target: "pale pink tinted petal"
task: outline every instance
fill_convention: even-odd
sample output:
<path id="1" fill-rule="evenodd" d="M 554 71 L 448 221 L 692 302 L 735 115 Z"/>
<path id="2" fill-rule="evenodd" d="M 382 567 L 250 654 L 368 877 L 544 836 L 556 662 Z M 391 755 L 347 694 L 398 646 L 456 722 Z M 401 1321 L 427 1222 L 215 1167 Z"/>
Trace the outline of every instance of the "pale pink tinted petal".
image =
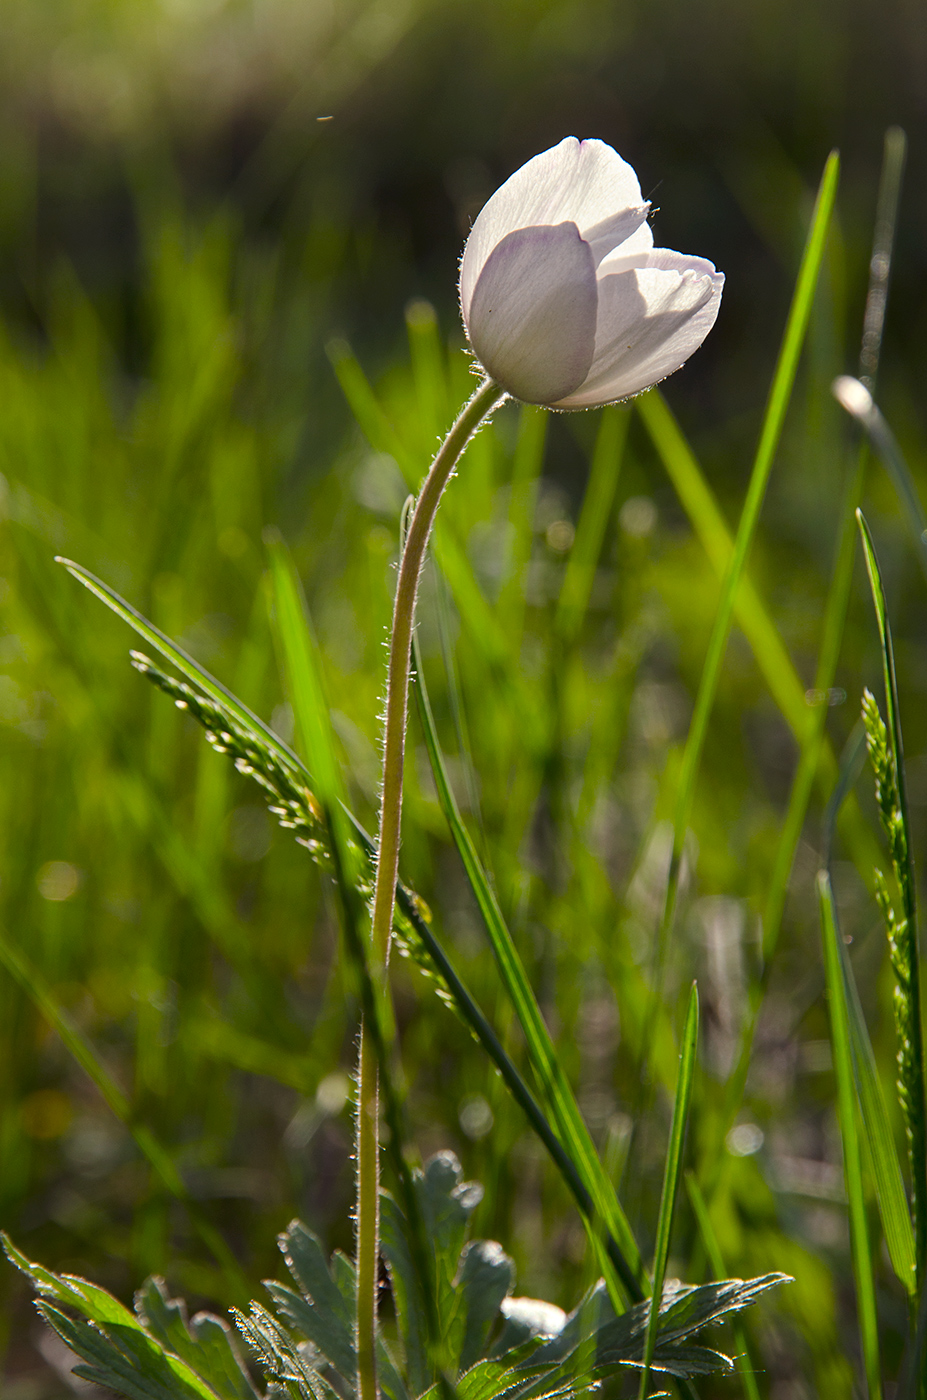
<path id="1" fill-rule="evenodd" d="M 468 239 L 461 262 L 460 285 L 461 306 L 466 320 L 474 288 L 486 261 L 496 244 L 516 229 L 572 221 L 581 233 L 594 228 L 603 247 L 595 261 L 606 254 L 605 242 L 613 246 L 630 235 L 645 218 L 648 207 L 643 201 L 635 172 L 611 147 L 598 140 L 579 141 L 571 137 L 528 161 L 496 191 L 478 215 Z M 614 231 L 606 226 L 609 221 L 618 219 Z"/>
<path id="2" fill-rule="evenodd" d="M 488 373 L 513 396 L 529 403 L 549 403 L 573 392 L 586 377 L 592 363 L 595 345 L 597 298 L 595 271 L 590 247 L 581 239 L 574 223 L 564 223 L 554 227 L 531 227 L 510 232 L 494 249 L 485 264 L 472 295 L 467 329 L 475 354 Z"/>
<path id="3" fill-rule="evenodd" d="M 724 279 L 708 261 L 667 250 L 653 250 L 643 266 L 638 265 L 598 277 L 599 304 L 595 356 L 588 375 L 579 388 L 556 403 L 555 407 L 576 408 L 593 406 L 636 395 L 676 371 L 701 344 L 717 318 Z"/>
<path id="4" fill-rule="evenodd" d="M 629 237 L 609 252 L 605 260 L 599 262 L 597 275 L 600 279 L 609 272 L 623 269 L 625 265 L 636 265 L 637 260 L 646 259 L 653 249 L 653 233 L 650 225 L 645 219 Z"/>

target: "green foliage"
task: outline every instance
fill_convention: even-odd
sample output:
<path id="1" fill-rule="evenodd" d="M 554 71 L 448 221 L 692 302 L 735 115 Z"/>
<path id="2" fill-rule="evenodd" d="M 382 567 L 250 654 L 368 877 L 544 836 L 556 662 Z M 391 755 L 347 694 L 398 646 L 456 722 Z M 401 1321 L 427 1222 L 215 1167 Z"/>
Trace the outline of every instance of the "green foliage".
<path id="1" fill-rule="evenodd" d="M 460 1163 L 448 1151 L 432 1158 L 414 1178 L 432 1252 L 442 1350 L 438 1363 L 444 1380 L 434 1379 L 423 1318 L 422 1279 L 412 1265 L 408 1223 L 391 1197 L 383 1196 L 383 1244 L 396 1312 L 396 1338 L 379 1337 L 378 1378 L 388 1400 L 439 1394 L 448 1381 L 458 1396 L 486 1400 L 501 1396 L 539 1400 L 586 1391 L 617 1372 L 639 1369 L 652 1310 L 656 1319 L 651 1369 L 682 1379 L 732 1370 L 732 1360 L 722 1352 L 693 1342 L 698 1333 L 737 1315 L 788 1278 L 781 1274 L 700 1286 L 666 1285 L 659 1310 L 643 1304 L 616 1318 L 603 1285 L 596 1286 L 569 1316 L 538 1300 L 512 1297 L 515 1265 L 496 1242 L 469 1239 L 471 1217 L 482 1197 L 481 1187 L 461 1180 Z M 162 1280 L 149 1279 L 136 1294 L 134 1315 L 103 1290 L 71 1275 L 59 1276 L 28 1260 L 5 1239 L 8 1256 L 40 1293 L 39 1312 L 81 1361 L 75 1373 L 131 1400 L 255 1400 L 257 1393 L 227 1324 L 203 1312 L 189 1319 L 183 1303 L 170 1298 Z M 355 1381 L 353 1264 L 337 1251 L 328 1261 L 315 1234 L 295 1220 L 278 1239 L 293 1285 L 266 1281 L 272 1308 L 253 1302 L 247 1315 L 235 1314 L 237 1325 L 268 1380 L 267 1399 L 280 1393 L 320 1400 L 352 1391 Z"/>

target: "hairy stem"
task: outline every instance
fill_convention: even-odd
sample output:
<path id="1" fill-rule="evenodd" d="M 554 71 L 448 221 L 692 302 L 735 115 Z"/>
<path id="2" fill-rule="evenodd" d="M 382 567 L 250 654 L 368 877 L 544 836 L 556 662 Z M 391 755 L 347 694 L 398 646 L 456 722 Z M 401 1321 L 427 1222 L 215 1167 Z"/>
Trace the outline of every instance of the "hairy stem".
<path id="1" fill-rule="evenodd" d="M 411 647 L 417 591 L 426 548 L 440 498 L 471 436 L 505 396 L 505 390 L 487 378 L 465 405 L 433 461 L 411 517 L 400 564 L 391 633 L 385 717 L 380 820 L 372 921 L 373 969 L 386 969 L 398 874 L 405 737 L 407 718 Z M 378 1088 L 376 1058 L 368 1027 L 362 1022 L 359 1053 L 357 1129 L 357 1351 L 359 1400 L 376 1400 L 376 1294 L 379 1247 L 378 1234 Z"/>

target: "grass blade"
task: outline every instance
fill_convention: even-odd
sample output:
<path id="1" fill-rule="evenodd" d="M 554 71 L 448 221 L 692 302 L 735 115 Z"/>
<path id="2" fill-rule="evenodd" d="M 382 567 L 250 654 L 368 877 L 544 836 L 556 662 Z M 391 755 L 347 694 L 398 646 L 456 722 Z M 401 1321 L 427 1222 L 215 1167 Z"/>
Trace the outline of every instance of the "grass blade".
<path id="1" fill-rule="evenodd" d="M 585 615 L 615 495 L 631 415 L 628 409 L 611 406 L 603 409 L 592 459 L 589 478 L 558 602 L 554 626 L 559 636 L 566 641 L 576 636 Z"/>
<path id="2" fill-rule="evenodd" d="M 676 795 L 672 848 L 663 912 L 653 959 L 653 974 L 643 1036 L 644 1062 L 656 1010 L 662 996 L 663 972 L 669 933 L 674 921 L 685 838 L 692 809 L 699 768 L 735 608 L 796 375 L 824 253 L 838 183 L 839 157 L 832 151 L 823 172 L 767 404 L 747 494 L 724 579 L 682 759 Z M 643 1109 L 649 1089 L 649 1075 L 641 1062 L 639 1112 Z M 802 738 L 807 725 L 807 715 L 801 723 Z"/>
<path id="3" fill-rule="evenodd" d="M 658 1218 L 653 1271 L 653 1288 L 644 1353 L 643 1369 L 639 1391 L 639 1400 L 645 1400 L 659 1325 L 660 1308 L 676 1204 L 698 1041 L 699 1003 L 697 985 L 692 984 L 682 1039 L 677 1087 Z"/>
<path id="4" fill-rule="evenodd" d="M 927 1266 L 927 1134 L 924 1059 L 917 922 L 916 894 L 893 644 L 879 565 L 869 529 L 861 510 L 857 514 L 880 639 L 887 718 L 887 752 L 882 754 L 883 772 L 877 766 L 877 797 L 902 903 L 902 920 L 896 922 L 882 882 L 880 904 L 888 926 L 890 950 L 896 979 L 895 1015 L 899 1046 L 899 1090 L 909 1138 L 913 1191 L 915 1240 L 918 1289 L 923 1288 Z M 879 716 L 870 695 L 864 698 L 863 718 L 875 767 L 877 763 Z"/>
<path id="5" fill-rule="evenodd" d="M 285 762 L 304 772 L 305 766 L 293 750 L 280 739 L 274 731 L 219 681 L 202 667 L 182 648 L 162 632 L 107 584 L 77 563 L 59 556 L 55 561 L 62 564 L 72 576 L 108 607 L 191 682 L 199 687 L 221 707 L 226 709 L 247 728 L 256 729 L 273 752 Z"/>
<path id="6" fill-rule="evenodd" d="M 854 1088 L 854 1072 L 845 984 L 839 947 L 839 936 L 830 878 L 825 870 L 818 874 L 818 885 L 834 1066 L 837 1085 L 838 1114 L 843 1148 L 844 1172 L 849 1210 L 850 1235 L 855 1279 L 860 1337 L 870 1400 L 882 1400 L 874 1272 L 867 1225 Z"/>
<path id="7" fill-rule="evenodd" d="M 703 471 L 664 399 L 655 389 L 634 402 L 683 507 L 719 579 L 726 579 L 734 551 L 734 541 Z M 807 705 L 805 687 L 770 615 L 744 570 L 735 599 L 735 618 L 748 641 L 772 697 L 803 750 L 814 721 Z M 842 818 L 848 844 L 861 871 L 870 870 L 875 850 L 868 828 L 854 799 Z M 838 776 L 838 763 L 825 733 L 821 746 L 816 776 L 822 800 L 828 800 Z"/>
<path id="8" fill-rule="evenodd" d="M 833 687 L 848 609 L 856 550 L 855 513 L 862 497 L 868 453 L 862 444 L 845 493 L 835 564 L 826 602 L 821 647 L 813 687 L 820 701 L 812 710 L 793 783 L 764 912 L 763 951 L 767 963 L 774 953 L 785 903 L 787 887 L 815 776 L 820 770 L 825 744 L 827 705 L 823 701 Z M 906 148 L 905 135 L 896 127 L 886 132 L 860 352 L 860 373 L 871 388 L 875 386 L 881 350 Z"/>
<path id="9" fill-rule="evenodd" d="M 686 1187 L 708 1258 L 715 1278 L 721 1280 L 729 1277 L 704 1196 L 693 1172 L 687 1171 L 685 1175 Z M 744 1394 L 748 1400 L 761 1400 L 754 1369 L 750 1356 L 746 1331 L 741 1320 L 735 1316 L 732 1323 L 737 1352 L 736 1363 L 742 1379 Z"/>
<path id="10" fill-rule="evenodd" d="M 418 895 L 400 881 L 397 886 L 397 905 L 403 916 L 408 920 L 461 1015 L 473 1031 L 565 1179 L 579 1204 L 587 1213 L 594 1212 L 593 1201 L 525 1081 L 434 934 L 426 909 Z M 300 757 L 234 695 L 106 584 L 72 561 L 64 561 L 69 572 L 177 668 L 191 682 L 200 687 L 219 708 L 233 714 L 245 728 L 257 729 L 266 745 L 281 762 L 315 783 Z M 353 836 L 369 859 L 375 854 L 375 841 L 348 811 Z"/>
<path id="11" fill-rule="evenodd" d="M 878 1204 L 889 1255 L 897 1277 L 910 1294 L 916 1290 L 915 1243 L 901 1165 L 895 1146 L 891 1124 L 876 1066 L 875 1057 L 863 1014 L 855 979 L 845 943 L 838 938 L 844 980 L 846 1005 L 857 1095 L 874 1177 Z"/>
<path id="12" fill-rule="evenodd" d="M 613 1256 L 623 1287 L 634 1301 L 640 1300 L 645 1277 L 639 1251 L 629 1224 L 599 1160 L 551 1040 L 526 973 L 472 839 L 464 825 L 449 782 L 428 699 L 417 645 L 413 656 L 419 712 L 440 803 L 485 924 L 504 985 L 522 1026 L 531 1062 L 541 1089 L 542 1097 L 557 1126 L 558 1133 L 600 1217 L 619 1249 Z"/>
<path id="13" fill-rule="evenodd" d="M 834 151 L 825 165 L 767 405 L 747 494 L 709 643 L 681 767 L 674 822 L 674 865 L 678 868 L 693 800 L 701 755 L 727 644 L 736 599 L 761 510 L 772 465 L 780 439 L 806 333 L 823 256 L 837 188 L 840 160 Z M 668 907 L 672 906 L 675 891 L 668 891 Z"/>

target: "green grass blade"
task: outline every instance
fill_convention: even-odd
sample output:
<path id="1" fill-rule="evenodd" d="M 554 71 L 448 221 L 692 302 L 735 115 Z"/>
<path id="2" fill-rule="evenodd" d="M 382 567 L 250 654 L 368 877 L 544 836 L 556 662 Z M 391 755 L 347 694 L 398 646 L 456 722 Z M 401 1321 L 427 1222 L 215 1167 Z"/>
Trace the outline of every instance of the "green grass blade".
<path id="1" fill-rule="evenodd" d="M 288 550 L 279 535 L 272 535 L 267 539 L 274 624 L 279 642 L 298 733 L 301 739 L 307 765 L 315 777 L 317 796 L 330 813 L 345 805 L 346 794 L 336 753 L 327 704 L 325 700 L 317 645 L 311 629 L 302 589 Z"/>
<path id="2" fill-rule="evenodd" d="M 710 1216 L 707 1204 L 693 1172 L 688 1170 L 685 1174 L 686 1187 L 709 1262 L 716 1280 L 726 1279 L 729 1275 Z M 736 1365 L 741 1376 L 746 1400 L 761 1400 L 753 1364 L 751 1360 L 748 1339 L 742 1321 L 736 1317 L 731 1320 L 737 1350 Z"/>
<path id="3" fill-rule="evenodd" d="M 174 665 L 178 671 L 247 727 L 259 731 L 269 748 L 285 762 L 304 772 L 305 766 L 292 749 L 236 696 L 107 584 L 77 563 L 59 556 L 56 561 L 62 564 L 70 574 L 124 621 L 153 648 Z"/>
<path id="4" fill-rule="evenodd" d="M 697 985 L 693 983 L 689 999 L 682 1039 L 676 1093 L 658 1218 L 653 1271 L 653 1290 L 645 1344 L 643 1365 L 638 1400 L 645 1400 L 659 1326 L 659 1317 L 683 1156 L 685 1137 L 698 1042 L 699 1004 Z"/>
<path id="5" fill-rule="evenodd" d="M 862 1352 L 870 1400 L 882 1400 L 875 1280 L 867 1224 L 855 1099 L 853 1058 L 850 1041 L 849 1018 L 831 883 L 825 870 L 818 874 L 818 886 L 834 1067 L 837 1084 L 838 1113 L 843 1147 L 844 1171 L 849 1210 L 850 1232 Z"/>
<path id="6" fill-rule="evenodd" d="M 880 359 L 906 149 L 904 133 L 893 127 L 886 134 L 874 230 L 869 280 L 860 351 L 860 372 L 874 388 Z M 825 744 L 827 705 L 819 702 L 810 715 L 777 852 L 764 912 L 763 951 L 767 961 L 772 957 L 778 937 L 789 880 L 816 773 L 820 771 Z M 834 684 L 849 602 L 856 551 L 855 513 L 861 502 L 868 452 L 862 444 L 845 492 L 834 569 L 826 603 L 814 690 L 822 702 Z"/>
<path id="7" fill-rule="evenodd" d="M 693 801 L 701 755 L 724 658 L 737 595 L 760 514 L 772 465 L 782 432 L 808 324 L 823 257 L 838 183 L 839 157 L 833 152 L 825 165 L 766 409 L 748 490 L 709 643 L 681 767 L 674 821 L 674 859 L 678 867 Z"/>
<path id="8" fill-rule="evenodd" d="M 866 735 L 862 720 L 858 720 L 847 740 L 841 757 L 837 781 L 827 805 L 822 822 L 822 835 L 821 844 L 823 865 L 830 867 L 838 817 L 843 806 L 849 797 L 859 778 L 866 760 Z"/>
<path id="9" fill-rule="evenodd" d="M 655 389 L 636 399 L 634 404 L 687 515 L 717 576 L 722 580 L 728 576 L 734 552 L 734 541 L 717 501 L 693 452 L 663 396 Z M 735 616 L 749 643 L 772 696 L 796 738 L 801 742 L 807 729 L 808 717 L 804 686 L 776 627 L 745 571 L 735 597 Z"/>
<path id="10" fill-rule="evenodd" d="M 543 464 L 549 416 L 547 410 L 524 404 L 520 411 L 518 435 L 513 459 L 508 512 L 509 546 L 505 579 L 497 601 L 496 613 L 513 654 L 520 654 L 526 603 L 526 574 L 530 563 L 534 534 L 538 484 Z"/>
<path id="11" fill-rule="evenodd" d="M 746 498 L 723 582 L 680 767 L 673 820 L 673 841 L 662 917 L 653 954 L 651 988 L 646 1014 L 640 1075 L 639 1112 L 644 1110 L 651 1082 L 645 1065 L 651 1032 L 662 991 L 667 944 L 675 917 L 685 838 L 693 805 L 700 763 L 737 600 L 795 380 L 823 258 L 838 183 L 839 157 L 833 151 L 827 160 L 821 180 L 767 404 Z M 807 714 L 800 725 L 802 739 L 807 725 Z"/>
<path id="12" fill-rule="evenodd" d="M 878 1204 L 889 1255 L 897 1277 L 908 1292 L 913 1293 L 916 1287 L 915 1241 L 899 1158 L 871 1043 L 846 945 L 839 937 L 837 943 L 843 971 L 847 1014 L 855 1080 L 861 1116 L 872 1166 Z M 833 904 L 830 910 L 836 927 L 838 922 Z"/>
<path id="13" fill-rule="evenodd" d="M 478 904 L 503 982 L 525 1035 L 529 1057 L 540 1086 L 543 1101 L 557 1125 L 558 1134 L 602 1220 L 620 1249 L 620 1262 L 615 1261 L 625 1290 L 636 1300 L 641 1296 L 644 1275 L 639 1250 L 628 1222 L 600 1162 L 549 1035 L 522 962 L 503 917 L 493 889 L 461 817 L 447 775 L 427 695 L 420 658 L 416 646 L 414 664 L 419 711 L 440 804 Z"/>
<path id="14" fill-rule="evenodd" d="M 517 1068 L 506 1053 L 495 1032 L 435 937 L 417 894 L 400 882 L 397 888 L 397 903 L 404 916 L 410 921 L 441 978 L 446 982 L 455 1004 L 498 1069 L 514 1097 L 573 1189 L 582 1184 L 569 1182 L 572 1165 Z M 300 757 L 233 694 L 107 585 L 79 565 L 63 560 L 69 572 L 179 670 L 193 684 L 198 686 L 221 708 L 227 709 L 247 728 L 254 728 L 277 757 L 314 782 Z M 348 811 L 354 838 L 370 858 L 375 852 L 375 841 Z"/>
<path id="15" fill-rule="evenodd" d="M 567 641 L 577 634 L 585 615 L 613 504 L 631 415 L 628 408 L 612 407 L 603 409 L 591 464 L 589 478 L 558 601 L 554 627 L 560 637 Z"/>
<path id="16" fill-rule="evenodd" d="M 857 515 L 881 644 L 887 718 L 887 736 L 896 792 L 897 810 L 888 815 L 888 831 L 893 865 L 901 895 L 903 918 L 895 930 L 899 945 L 891 948 L 896 977 L 895 1016 L 899 1034 L 900 1068 L 899 1080 L 908 1131 L 911 1161 L 918 1288 L 923 1288 L 927 1271 L 927 1112 L 921 1002 L 916 891 L 893 643 L 880 568 L 867 522 L 859 509 Z M 883 826 L 887 816 L 883 808 Z"/>
<path id="17" fill-rule="evenodd" d="M 654 389 L 634 402 L 692 526 L 720 580 L 727 577 L 734 550 L 734 542 L 721 511 L 700 466 L 663 397 Z M 744 570 L 735 601 L 735 617 L 749 643 L 770 692 L 803 751 L 815 722 L 805 697 L 805 687 L 760 596 Z M 854 797 L 841 817 L 845 836 L 859 870 L 867 875 L 875 858 L 876 847 Z M 821 743 L 816 777 L 822 800 L 828 801 L 838 777 L 838 763 L 826 734 Z"/>

